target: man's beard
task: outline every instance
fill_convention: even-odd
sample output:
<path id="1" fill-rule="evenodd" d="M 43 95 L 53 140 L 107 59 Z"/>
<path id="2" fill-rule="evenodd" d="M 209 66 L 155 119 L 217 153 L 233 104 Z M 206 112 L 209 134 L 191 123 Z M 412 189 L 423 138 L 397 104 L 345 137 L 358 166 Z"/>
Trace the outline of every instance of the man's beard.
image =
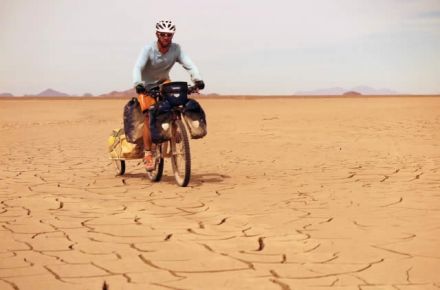
<path id="1" fill-rule="evenodd" d="M 171 46 L 171 42 L 170 40 L 167 44 L 161 43 L 163 42 L 159 40 L 158 42 L 160 47 L 163 48 L 168 48 Z"/>

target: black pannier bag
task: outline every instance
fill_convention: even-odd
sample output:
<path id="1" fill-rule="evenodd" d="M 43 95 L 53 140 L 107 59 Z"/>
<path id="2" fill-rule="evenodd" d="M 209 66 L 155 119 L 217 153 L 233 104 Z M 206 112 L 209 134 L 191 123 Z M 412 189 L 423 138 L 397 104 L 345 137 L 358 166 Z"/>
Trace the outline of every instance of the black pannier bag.
<path id="1" fill-rule="evenodd" d="M 198 139 L 204 137 L 207 133 L 207 125 L 206 116 L 204 111 L 199 103 L 193 99 L 189 99 L 185 105 L 183 112 L 185 121 L 189 129 L 190 133 L 192 139 Z"/>
<path id="2" fill-rule="evenodd" d="M 172 82 L 164 84 L 163 84 L 161 88 L 161 92 L 164 97 L 169 103 L 172 107 L 186 104 L 186 103 L 188 99 L 188 84 L 185 82 Z"/>
<path id="3" fill-rule="evenodd" d="M 124 125 L 124 129 L 127 141 L 131 143 L 136 143 L 142 140 L 145 115 L 141 111 L 140 105 L 137 98 L 132 98 L 124 107 L 123 117 Z"/>
<path id="4" fill-rule="evenodd" d="M 170 102 L 166 101 L 161 101 L 152 106 L 149 109 L 149 117 L 151 137 L 153 143 L 161 143 L 170 140 L 171 138 L 172 115 Z"/>

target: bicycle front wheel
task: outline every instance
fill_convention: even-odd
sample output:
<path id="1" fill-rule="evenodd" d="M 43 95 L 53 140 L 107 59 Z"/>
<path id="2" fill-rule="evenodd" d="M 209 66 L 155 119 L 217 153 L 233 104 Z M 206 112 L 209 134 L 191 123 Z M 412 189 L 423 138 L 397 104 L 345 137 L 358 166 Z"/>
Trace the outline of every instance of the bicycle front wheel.
<path id="1" fill-rule="evenodd" d="M 175 179 L 178 185 L 182 187 L 186 187 L 190 181 L 191 169 L 191 161 L 189 141 L 187 132 L 185 127 L 182 121 L 179 119 L 175 121 L 173 128 L 173 132 L 171 140 L 171 161 Z"/>
<path id="2" fill-rule="evenodd" d="M 159 182 L 161 179 L 163 174 L 164 164 L 164 159 L 162 155 L 162 144 L 155 146 L 155 166 L 154 170 L 150 171 L 147 171 L 147 175 L 150 180 L 154 182 Z"/>

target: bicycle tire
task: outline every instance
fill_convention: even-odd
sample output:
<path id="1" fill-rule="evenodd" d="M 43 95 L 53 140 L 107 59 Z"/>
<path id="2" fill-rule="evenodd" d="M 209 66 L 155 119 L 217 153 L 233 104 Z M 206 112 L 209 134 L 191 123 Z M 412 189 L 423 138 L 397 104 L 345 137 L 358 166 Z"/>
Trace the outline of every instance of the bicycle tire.
<path id="1" fill-rule="evenodd" d="M 191 171 L 191 159 L 189 141 L 188 134 L 186 130 L 185 126 L 181 120 L 177 119 L 175 123 L 171 140 L 171 159 L 172 167 L 175 179 L 178 185 L 182 187 L 186 187 L 190 181 Z M 177 137 L 181 140 L 176 140 Z"/>
<path id="2" fill-rule="evenodd" d="M 159 182 L 161 179 L 163 175 L 164 165 L 164 159 L 161 154 L 161 152 L 162 144 L 157 146 L 156 153 L 156 163 L 155 169 L 152 171 L 147 171 L 147 175 L 150 180 L 154 182 Z"/>
<path id="3" fill-rule="evenodd" d="M 112 161 L 115 167 L 115 172 L 116 176 L 119 176 L 124 175 L 126 167 L 125 164 L 125 160 L 116 159 Z"/>

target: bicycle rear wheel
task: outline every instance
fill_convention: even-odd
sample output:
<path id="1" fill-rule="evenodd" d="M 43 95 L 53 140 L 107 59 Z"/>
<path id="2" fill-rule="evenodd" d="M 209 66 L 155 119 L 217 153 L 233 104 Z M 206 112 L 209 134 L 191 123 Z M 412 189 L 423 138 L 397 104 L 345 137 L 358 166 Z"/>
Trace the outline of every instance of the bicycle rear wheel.
<path id="1" fill-rule="evenodd" d="M 182 187 L 186 187 L 190 181 L 191 169 L 191 162 L 189 142 L 188 135 L 184 125 L 182 121 L 179 119 L 174 122 L 172 138 L 170 142 L 171 144 L 171 161 L 175 179 L 178 185 Z"/>
<path id="2" fill-rule="evenodd" d="M 115 168 L 115 175 L 117 176 L 124 175 L 126 166 L 125 165 L 125 160 L 116 159 L 112 161 L 114 162 L 113 163 Z"/>
<path id="3" fill-rule="evenodd" d="M 147 171 L 147 175 L 150 180 L 154 182 L 159 182 L 161 179 L 163 174 L 164 164 L 164 159 L 161 153 L 162 148 L 162 144 L 158 145 L 156 145 L 155 154 L 155 169 L 152 171 Z"/>

